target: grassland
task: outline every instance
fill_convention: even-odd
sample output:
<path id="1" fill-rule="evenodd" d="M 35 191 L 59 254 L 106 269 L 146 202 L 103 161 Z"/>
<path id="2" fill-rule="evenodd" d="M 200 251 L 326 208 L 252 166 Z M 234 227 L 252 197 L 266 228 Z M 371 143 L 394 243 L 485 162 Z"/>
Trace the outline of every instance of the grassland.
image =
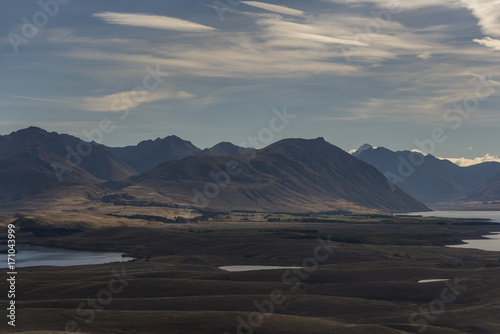
<path id="1" fill-rule="evenodd" d="M 491 226 L 479 221 L 409 217 L 396 218 L 363 216 L 358 214 L 320 214 L 315 222 L 302 222 L 311 215 L 266 214 L 242 212 L 213 214 L 204 221 L 173 223 L 99 215 L 82 215 L 65 218 L 57 214 L 31 214 L 25 217 L 24 228 L 18 235 L 18 242 L 78 249 L 120 251 L 137 257 L 138 261 L 89 266 L 20 268 L 18 272 L 17 300 L 18 314 L 16 329 L 9 328 L 4 320 L 0 325 L 1 333 L 64 333 L 67 324 L 73 320 L 82 333 L 236 333 L 242 318 L 247 324 L 250 316 L 260 312 L 257 306 L 265 302 L 275 290 L 281 291 L 285 299 L 281 304 L 274 304 L 272 314 L 263 316 L 260 326 L 240 327 L 241 333 L 419 333 L 426 321 L 425 333 L 498 333 L 500 328 L 500 279 L 499 252 L 449 248 L 443 246 L 467 238 L 480 236 L 492 230 Z M 92 307 L 77 308 L 89 298 L 95 298 L 113 279 L 113 269 L 134 277 L 120 293 L 113 294 L 111 301 L 87 323 Z M 454 301 L 446 304 L 441 313 L 427 313 L 428 319 L 417 315 L 412 323 L 410 317 L 440 298 L 446 283 L 417 284 L 418 279 L 448 278 L 464 287 Z M 278 270 L 245 272 L 227 272 L 217 268 L 223 265 L 279 265 L 308 266 L 311 272 Z M 314 258 L 319 239 L 332 241 L 330 255 L 313 267 L 308 259 Z M 39 225 L 55 234 L 37 235 Z M 79 232 L 60 234 L 60 227 Z M 0 224 L 5 224 L 17 218 L 4 217 Z M 0 282 L 0 291 L 7 291 L 6 282 Z M 5 308 L 6 304 L 2 299 L 0 307 Z"/>

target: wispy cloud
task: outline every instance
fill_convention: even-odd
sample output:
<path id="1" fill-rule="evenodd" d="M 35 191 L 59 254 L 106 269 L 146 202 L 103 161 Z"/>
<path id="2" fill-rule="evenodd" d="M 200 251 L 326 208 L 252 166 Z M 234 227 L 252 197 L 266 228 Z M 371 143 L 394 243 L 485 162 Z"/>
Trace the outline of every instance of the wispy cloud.
<path id="1" fill-rule="evenodd" d="M 73 50 L 65 54 L 75 57 L 103 61 L 112 61 L 116 65 L 123 64 L 125 72 L 151 64 L 158 64 L 176 76 L 225 77 L 250 79 L 259 78 L 295 78 L 319 75 L 362 75 L 368 68 L 393 59 L 398 59 L 412 55 L 417 62 L 420 58 L 430 60 L 430 54 L 438 56 L 443 53 L 444 45 L 432 34 L 415 32 L 396 21 L 386 23 L 380 32 L 360 35 L 355 27 L 363 27 L 374 18 L 370 16 L 364 17 L 355 14 L 347 17 L 333 13 L 327 13 L 316 16 L 294 17 L 286 19 L 278 15 L 259 17 L 255 21 L 258 30 L 241 30 L 207 35 L 191 36 L 189 43 L 169 42 L 162 43 L 154 42 L 154 47 L 148 47 L 148 39 L 141 41 L 142 48 L 120 49 L 123 43 L 91 49 Z M 355 61 L 350 63 L 346 60 L 346 55 Z M 118 14 L 122 15 L 139 15 L 137 14 Z"/>
<path id="2" fill-rule="evenodd" d="M 482 157 L 470 158 L 463 158 L 465 157 L 457 158 L 446 158 L 438 157 L 439 159 L 444 160 L 448 160 L 459 166 L 465 167 L 474 165 L 486 162 L 499 162 L 500 164 L 500 157 L 496 155 L 488 154 L 487 154 Z"/>
<path id="3" fill-rule="evenodd" d="M 23 96 L 11 95 L 6 95 L 4 96 L 9 97 L 19 99 L 31 100 L 45 102 L 67 103 L 72 103 L 75 101 L 67 100 L 63 100 L 51 99 L 32 97 Z"/>
<path id="4" fill-rule="evenodd" d="M 348 80 L 358 93 L 349 92 L 341 103 L 349 111 L 342 115 L 330 114 L 327 118 L 332 121 L 361 121 L 371 119 L 382 121 L 409 121 L 426 124 L 442 122 L 443 111 L 473 94 L 475 85 L 470 82 L 471 76 L 463 71 L 479 73 L 500 73 L 500 67 L 489 50 L 481 46 L 496 47 L 497 40 L 489 37 L 472 42 L 472 38 L 458 42 L 454 35 L 461 26 L 455 24 L 426 26 L 424 19 L 420 28 L 405 25 L 404 19 L 394 18 L 382 24 L 372 17 L 370 7 L 351 10 L 347 13 L 325 12 L 310 14 L 290 8 L 256 1 L 243 1 L 247 5 L 268 10 L 273 13 L 255 13 L 245 18 L 245 24 L 230 30 L 221 29 L 216 33 L 183 35 L 182 41 L 174 34 L 149 34 L 125 44 L 129 35 L 104 35 L 100 43 L 98 37 L 87 38 L 64 31 L 52 35 L 52 43 L 67 43 L 68 47 L 61 53 L 65 56 L 97 61 L 92 63 L 113 65 L 96 68 L 92 74 L 86 67 L 85 75 L 92 75 L 106 83 L 136 79 L 143 75 L 144 66 L 156 64 L 171 74 L 172 79 L 185 81 L 190 86 L 187 90 L 199 96 L 214 96 L 212 92 L 198 93 L 197 78 L 211 78 L 223 83 L 226 78 L 248 81 L 269 79 L 276 80 L 282 79 L 325 78 L 333 76 L 343 79 L 334 82 L 329 79 L 322 84 L 335 86 Z M 206 32 L 215 29 L 192 22 L 158 15 L 102 12 L 92 15 L 109 23 L 160 29 Z M 112 94 L 102 97 L 87 97 L 82 105 L 86 111 L 108 111 L 112 100 L 120 96 Z M 401 3 L 407 10 L 433 6 L 464 8 L 463 2 L 439 0 Z M 499 118 L 488 109 L 494 101 L 481 104 L 481 111 L 467 122 L 488 123 Z M 183 102 L 183 108 L 188 104 L 208 104 L 214 101 L 197 98 Z M 388 5 L 385 0 L 366 0 L 361 3 L 383 7 Z M 359 81 L 361 77 L 376 78 L 377 83 L 370 87 Z M 217 99 L 217 104 L 232 99 L 226 95 Z M 370 24 L 380 23 L 379 29 L 366 29 Z M 333 1 L 355 5 L 357 1 Z M 122 90 L 114 87 L 101 94 Z M 156 101 L 162 98 L 154 95 L 147 98 Z M 238 10 L 250 10 L 248 6 L 239 6 Z M 468 18 L 474 25 L 475 18 L 470 14 Z"/>
<path id="5" fill-rule="evenodd" d="M 125 38 L 105 38 L 85 37 L 79 36 L 75 34 L 73 30 L 68 29 L 56 28 L 50 28 L 48 29 L 44 29 L 44 32 L 47 37 L 47 40 L 52 43 L 74 43 L 83 44 L 104 45 L 108 45 L 111 43 L 118 43 L 127 44 L 138 42 L 133 40 Z"/>
<path id="6" fill-rule="evenodd" d="M 426 51 L 416 57 L 426 60 L 430 59 L 432 55 L 430 51 Z"/>
<path id="7" fill-rule="evenodd" d="M 284 6 L 277 5 L 266 3 L 254 1 L 242 1 L 242 3 L 259 8 L 278 13 L 287 15 L 298 16 L 305 16 L 305 13 L 302 11 Z"/>
<path id="8" fill-rule="evenodd" d="M 408 1 L 398 1 L 395 3 L 389 3 L 385 0 L 326 0 L 326 1 L 343 4 L 349 4 L 353 6 L 358 6 L 363 3 L 366 4 L 373 4 L 381 8 L 385 8 L 389 9 L 394 8 L 401 10 L 413 10 L 431 7 L 464 8 L 464 7 L 470 10 L 474 16 L 478 19 L 478 23 L 482 30 L 487 35 L 496 36 L 500 36 L 500 17 L 498 14 L 500 11 L 500 2 L 497 0 L 430 0 Z"/>
<path id="9" fill-rule="evenodd" d="M 482 39 L 474 39 L 473 41 L 477 43 L 486 47 L 491 48 L 497 51 L 500 51 L 500 40 L 491 38 L 492 37 L 485 37 Z"/>
<path id="10" fill-rule="evenodd" d="M 496 36 L 500 36 L 500 1 L 496 0 L 463 0 L 460 2 L 464 3 L 467 8 L 471 10 L 472 13 L 478 20 L 479 25 L 484 33 L 487 35 Z"/>
<path id="11" fill-rule="evenodd" d="M 88 111 L 102 112 L 113 111 L 120 111 L 135 108 L 141 104 L 162 100 L 175 99 L 188 99 L 196 97 L 192 94 L 184 91 L 169 91 L 167 90 L 151 92 L 144 90 L 140 91 L 128 91 L 97 97 L 83 97 L 79 107 L 82 109 Z"/>
<path id="12" fill-rule="evenodd" d="M 435 156 L 441 160 L 447 160 L 459 166 L 464 167 L 475 165 L 482 163 L 489 162 L 500 162 L 500 156 L 487 153 L 483 157 L 469 158 L 462 157 L 458 158 L 448 158 Z M 428 154 L 419 149 L 413 149 L 410 151 L 419 153 L 425 156 L 429 155 Z M 466 148 L 470 151 L 472 150 L 471 147 Z"/>
<path id="13" fill-rule="evenodd" d="M 105 23 L 140 27 L 158 29 L 191 32 L 203 32 L 216 30 L 214 28 L 189 21 L 171 17 L 138 13 L 128 13 L 106 12 L 92 14 L 92 16 L 102 19 Z"/>
<path id="14" fill-rule="evenodd" d="M 386 0 L 324 0 L 327 1 L 342 4 L 349 4 L 354 6 L 358 6 L 361 4 L 374 4 L 382 8 L 394 8 L 404 10 L 412 10 L 435 6 L 456 7 L 460 7 L 459 2 L 462 0 L 429 0 L 407 1 L 401 1 L 389 2 Z"/>
<path id="15" fill-rule="evenodd" d="M 357 67 L 346 63 L 338 44 L 362 45 L 362 43 L 345 38 L 328 35 L 328 29 L 315 27 L 314 24 L 301 24 L 284 21 L 281 17 L 276 16 L 271 19 L 261 19 L 256 21 L 262 30 L 258 35 L 253 32 L 237 32 L 214 34 L 207 38 L 193 38 L 190 43 L 172 43 L 165 47 L 157 45 L 153 48 L 145 48 L 144 52 L 137 50 L 133 53 L 116 52 L 112 49 L 92 50 L 78 50 L 70 53 L 74 57 L 97 60 L 105 60 L 126 63 L 129 69 L 132 64 L 159 64 L 174 76 L 189 75 L 207 77 L 226 77 L 250 79 L 257 78 L 294 78 L 321 74 L 343 75 L 360 71 Z"/>

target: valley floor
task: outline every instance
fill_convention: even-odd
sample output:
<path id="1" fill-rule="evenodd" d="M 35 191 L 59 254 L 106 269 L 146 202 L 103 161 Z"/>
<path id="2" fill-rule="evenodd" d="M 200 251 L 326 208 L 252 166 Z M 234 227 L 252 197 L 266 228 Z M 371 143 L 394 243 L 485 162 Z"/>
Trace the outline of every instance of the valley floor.
<path id="1" fill-rule="evenodd" d="M 1 333 L 96 333 L 274 333 L 423 333 L 500 333 L 500 252 L 447 248 L 442 245 L 491 232 L 492 226 L 477 224 L 459 224 L 448 221 L 435 221 L 419 224 L 370 222 L 346 223 L 224 222 L 173 224 L 145 227 L 118 227 L 93 229 L 64 236 L 35 237 L 29 233 L 19 234 L 17 242 L 81 249 L 120 251 L 139 257 L 137 261 L 87 266 L 18 268 L 16 300 L 17 314 L 15 331 L 2 320 L 0 327 Z M 291 265 L 308 267 L 303 269 L 242 272 L 229 272 L 216 268 L 223 265 Z M 419 280 L 444 278 L 451 281 L 419 284 Z M 7 291 L 7 282 L 1 281 L 0 290 Z M 3 298 L 0 307 L 4 309 L 8 306 Z"/>

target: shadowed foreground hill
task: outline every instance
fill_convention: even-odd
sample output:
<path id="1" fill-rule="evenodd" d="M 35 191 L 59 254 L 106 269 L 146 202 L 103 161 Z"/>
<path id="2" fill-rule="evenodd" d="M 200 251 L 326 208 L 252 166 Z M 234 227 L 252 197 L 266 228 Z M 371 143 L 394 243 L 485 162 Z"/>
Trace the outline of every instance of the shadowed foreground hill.
<path id="1" fill-rule="evenodd" d="M 347 209 L 392 212 L 424 211 L 428 208 L 398 188 L 394 188 L 377 169 L 353 157 L 339 148 L 326 142 L 322 137 L 313 140 L 295 139 L 286 139 L 255 152 L 229 156 L 194 156 L 160 165 L 149 172 L 131 179 L 135 185 L 157 189 L 160 193 L 167 193 L 178 200 L 214 209 L 234 209 L 276 211 L 296 211 L 347 210 Z"/>

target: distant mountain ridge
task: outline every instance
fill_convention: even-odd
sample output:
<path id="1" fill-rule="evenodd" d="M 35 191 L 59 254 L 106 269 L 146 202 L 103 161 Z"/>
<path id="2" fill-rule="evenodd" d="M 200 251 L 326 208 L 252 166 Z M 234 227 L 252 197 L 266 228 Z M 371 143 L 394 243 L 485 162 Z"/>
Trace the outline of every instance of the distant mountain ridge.
<path id="1" fill-rule="evenodd" d="M 249 149 L 240 147 L 228 142 L 222 142 L 212 147 L 202 150 L 195 146 L 189 141 L 184 140 L 176 136 L 169 136 L 161 139 L 141 141 L 138 145 L 119 148 L 113 147 L 106 147 L 110 152 L 118 158 L 134 168 L 140 172 L 146 172 L 152 169 L 158 165 L 165 162 L 179 160 L 186 157 L 197 155 L 212 155 L 221 156 L 235 154 Z"/>
<path id="2" fill-rule="evenodd" d="M 389 176 L 400 187 L 414 197 L 427 204 L 442 202 L 485 200 L 498 200 L 495 194 L 500 194 L 498 186 L 493 185 L 493 181 L 487 181 L 495 177 L 500 178 L 500 163 L 494 162 L 487 162 L 465 167 L 461 167 L 448 160 L 441 160 L 429 154 L 425 156 L 418 152 L 406 151 L 392 151 L 382 147 L 374 148 L 370 145 L 366 144 L 352 154 L 357 158 L 372 165 L 384 174 Z M 422 161 L 422 163 L 418 162 L 411 161 Z"/>
<path id="3" fill-rule="evenodd" d="M 396 187 L 392 188 L 386 178 L 372 166 L 358 160 L 334 145 L 327 143 L 322 137 L 313 140 L 297 139 L 285 139 L 255 152 L 252 159 L 244 158 L 253 154 L 246 154 L 223 156 L 192 156 L 184 159 L 161 164 L 150 171 L 131 179 L 134 185 L 157 188 L 164 192 L 170 189 L 184 201 L 194 201 L 198 205 L 206 205 L 219 209 L 285 210 L 296 211 L 318 211 L 332 209 L 350 209 L 381 211 L 425 211 L 429 209 Z M 240 173 L 230 176 L 231 172 L 226 170 L 230 164 L 235 164 Z M 211 196 L 215 191 L 218 196 Z"/>
<path id="4" fill-rule="evenodd" d="M 88 142 L 67 134 L 61 134 L 54 132 L 49 132 L 38 127 L 31 126 L 0 137 L 9 137 L 30 146 L 43 148 L 85 170 L 97 178 L 104 180 L 123 180 L 140 173 L 145 172 L 164 162 L 178 160 L 191 155 L 228 155 L 247 150 L 228 142 L 222 142 L 210 148 L 202 150 L 195 146 L 190 142 L 173 135 L 153 140 L 145 140 L 136 145 L 121 147 L 110 147 L 92 142 Z"/>
<path id="5" fill-rule="evenodd" d="M 135 146 L 120 148 L 109 148 L 94 142 L 88 143 L 73 136 L 51 132 L 35 127 L 31 127 L 0 137 L 0 207 L 16 205 L 20 201 L 32 200 L 33 196 L 50 206 L 54 201 L 53 195 L 64 199 L 66 203 L 81 203 L 83 198 L 88 203 L 104 201 L 111 204 L 116 198 L 127 205 L 154 206 L 176 206 L 218 209 L 241 209 L 283 211 L 324 211 L 342 209 L 374 212 L 407 211 L 424 211 L 428 208 L 398 188 L 392 186 L 379 171 L 320 138 L 314 140 L 296 139 L 283 140 L 260 150 L 247 149 L 225 142 L 220 143 L 209 149 L 201 150 L 188 141 L 175 136 L 144 141 Z M 223 184 L 228 163 L 237 163 L 240 173 L 231 176 L 227 186 Z M 211 196 L 206 190 L 214 185 L 218 188 L 216 196 Z M 209 203 L 196 202 L 196 194 L 205 196 Z M 76 196 L 80 199 L 74 201 L 68 196 Z"/>
<path id="6" fill-rule="evenodd" d="M 31 196 L 60 187 L 67 187 L 77 185 L 93 185 L 98 183 L 98 179 L 83 169 L 69 163 L 64 159 L 48 150 L 37 146 L 32 146 L 12 137 L 6 136 L 0 136 L 0 202 L 8 202 L 25 199 Z M 55 171 L 72 171 L 60 179 Z"/>
<path id="7" fill-rule="evenodd" d="M 40 128 L 34 127 L 30 127 L 12 133 L 7 136 L 11 138 L 33 147 L 39 147 L 54 154 L 70 163 L 83 169 L 98 179 L 109 180 L 124 180 L 137 173 L 132 167 L 115 158 L 104 146 L 94 142 L 90 143 L 73 136 L 65 134 L 59 134 L 55 132 L 48 132 Z"/>
<path id="8" fill-rule="evenodd" d="M 247 151 L 254 150 L 251 148 L 246 148 L 240 147 L 229 142 L 221 142 L 210 148 L 207 148 L 198 153 L 201 155 L 222 156 L 233 155 Z"/>
<path id="9" fill-rule="evenodd" d="M 107 147 L 108 150 L 115 156 L 131 166 L 140 172 L 145 172 L 164 162 L 181 159 L 188 156 L 195 155 L 201 152 L 201 150 L 188 141 L 186 141 L 176 136 L 169 136 L 162 139 L 158 138 L 154 140 L 149 140 L 143 141 L 136 145 L 118 148 L 114 147 Z"/>

